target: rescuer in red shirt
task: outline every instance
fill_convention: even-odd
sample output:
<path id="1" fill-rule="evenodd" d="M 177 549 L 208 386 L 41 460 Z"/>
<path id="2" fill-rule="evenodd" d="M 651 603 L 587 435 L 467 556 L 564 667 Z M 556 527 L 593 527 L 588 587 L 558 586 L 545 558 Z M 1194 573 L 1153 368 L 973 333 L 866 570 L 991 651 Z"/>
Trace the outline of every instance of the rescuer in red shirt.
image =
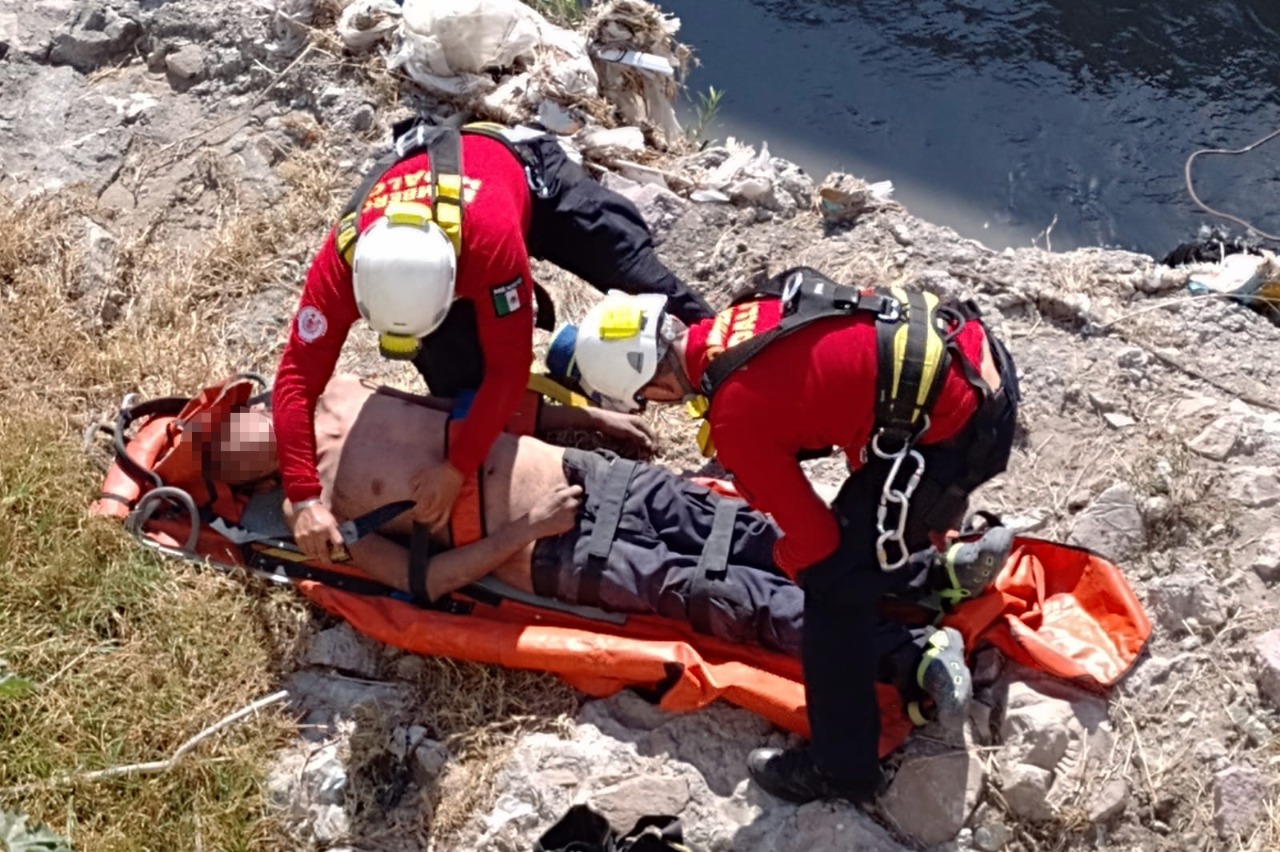
<path id="1" fill-rule="evenodd" d="M 514 132 L 490 125 L 469 126 L 450 138 L 446 130 L 411 122 L 397 126 L 395 154 L 376 165 L 312 260 L 274 383 L 273 408 L 286 498 L 298 514 L 293 530 L 298 545 L 311 558 L 323 560 L 342 542 L 335 520 L 320 501 L 313 427 L 314 404 L 332 375 L 349 330 L 362 316 L 381 336 L 382 353 L 388 357 L 411 358 L 435 395 L 471 399 L 446 461 L 415 476 L 416 520 L 435 529 L 445 524 L 466 475 L 475 471 L 522 399 L 531 365 L 536 303 L 538 326 L 552 328 L 554 308 L 532 278 L 530 256 L 547 259 L 603 290 L 613 287 L 636 293 L 662 293 L 688 322 L 713 315 L 709 307 L 657 259 L 649 229 L 633 204 L 590 179 L 548 133 Z"/>
<path id="2" fill-rule="evenodd" d="M 885 677 L 869 652 L 877 629 L 884 629 L 877 607 L 882 596 L 935 592 L 951 602 L 977 592 L 989 582 L 1008 557 L 1013 535 L 997 526 L 977 541 L 946 546 L 944 535 L 962 522 L 972 490 L 1006 469 L 1013 439 L 1018 393 L 1014 363 L 1000 342 L 983 327 L 973 304 L 944 302 L 931 294 L 861 289 L 838 285 L 811 269 L 797 266 L 715 316 L 688 327 L 665 311 L 660 296 L 608 294 L 576 328 L 575 372 L 586 390 L 630 404 L 688 402 L 706 419 L 699 437 L 705 455 L 714 454 L 752 506 L 773 516 L 783 534 L 774 547 L 774 563 L 805 588 L 805 626 L 802 649 L 812 741 L 808 749 L 757 749 L 748 760 L 752 777 L 770 793 L 796 802 L 834 796 L 863 801 L 873 798 L 884 784 L 878 757 L 879 719 L 874 682 Z M 952 629 L 930 656 L 941 664 L 920 668 L 920 688 L 932 677 L 952 678 L 950 697 L 936 708 L 946 721 L 962 720 L 971 689 L 959 634 Z M 851 473 L 830 508 L 808 483 L 800 459 L 829 454 L 833 448 L 844 451 Z M 946 694 L 933 682 L 929 695 Z M 913 641 L 904 628 L 901 642 Z"/>

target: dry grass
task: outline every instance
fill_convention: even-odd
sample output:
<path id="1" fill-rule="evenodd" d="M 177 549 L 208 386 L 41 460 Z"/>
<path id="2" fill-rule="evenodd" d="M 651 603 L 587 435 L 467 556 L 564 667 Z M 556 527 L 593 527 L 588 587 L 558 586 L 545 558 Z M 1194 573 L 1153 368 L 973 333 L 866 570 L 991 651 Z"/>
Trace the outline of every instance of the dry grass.
<path id="1" fill-rule="evenodd" d="M 247 593 L 242 585 L 165 562 L 138 548 L 115 523 L 88 519 L 86 505 L 100 486 L 100 475 L 79 447 L 80 428 L 133 389 L 147 396 L 190 392 L 263 354 L 227 352 L 220 342 L 237 319 L 235 305 L 247 296 L 295 280 L 303 248 L 291 260 L 289 248 L 322 233 L 336 177 L 313 153 L 286 166 L 291 193 L 271 209 L 245 214 L 230 179 L 213 159 L 202 162 L 196 173 L 216 201 L 204 243 L 184 249 L 160 216 L 133 233 L 120 233 L 113 248 L 88 252 L 89 221 L 117 231 L 123 227 L 86 192 L 74 190 L 0 205 L 0 355 L 8 368 L 0 379 L 0 594 L 0 653 L 10 670 L 37 687 L 27 696 L 0 702 L 0 809 L 23 811 L 70 837 L 79 849 L 257 849 L 271 830 L 259 789 L 264 765 L 289 729 L 279 711 L 268 711 L 208 740 L 170 774 L 56 787 L 41 783 L 65 774 L 168 758 L 179 744 L 227 714 L 272 690 L 273 673 L 288 662 L 305 610 L 290 593 Z"/>

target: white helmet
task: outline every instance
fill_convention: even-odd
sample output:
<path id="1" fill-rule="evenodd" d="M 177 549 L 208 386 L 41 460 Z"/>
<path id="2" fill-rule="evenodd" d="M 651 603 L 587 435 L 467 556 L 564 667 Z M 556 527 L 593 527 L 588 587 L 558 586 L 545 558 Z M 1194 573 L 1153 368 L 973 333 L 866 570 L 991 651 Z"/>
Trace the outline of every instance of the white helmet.
<path id="1" fill-rule="evenodd" d="M 612 289 L 605 297 L 590 310 L 578 328 L 574 359 L 581 376 L 581 383 L 588 392 L 616 400 L 630 412 L 639 409 L 637 397 L 640 391 L 653 377 L 670 341 L 664 330 L 666 297 L 658 294 L 629 295 Z"/>
<path id="2" fill-rule="evenodd" d="M 457 256 L 454 246 L 442 228 L 433 221 L 430 208 L 420 203 L 397 202 L 388 205 L 385 215 L 358 238 L 352 262 L 354 293 L 360 314 L 379 334 L 382 353 L 387 358 L 411 358 L 417 352 L 419 339 L 435 330 L 445 318 L 454 300 Z"/>

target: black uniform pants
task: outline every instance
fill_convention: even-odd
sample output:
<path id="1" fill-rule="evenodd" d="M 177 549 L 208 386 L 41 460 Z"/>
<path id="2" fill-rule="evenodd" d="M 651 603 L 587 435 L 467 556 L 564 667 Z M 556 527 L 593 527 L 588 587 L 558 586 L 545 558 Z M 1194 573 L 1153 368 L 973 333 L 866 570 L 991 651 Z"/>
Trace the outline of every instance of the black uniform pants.
<path id="1" fill-rule="evenodd" d="M 657 293 L 667 296 L 670 312 L 688 324 L 713 315 L 711 307 L 658 259 L 650 230 L 634 204 L 589 177 L 584 168 L 569 159 L 553 135 L 546 134 L 513 144 L 520 153 L 531 181 L 532 215 L 526 243 L 529 254 L 565 269 L 603 292 L 613 288 L 634 294 Z M 465 300 L 456 301 L 439 329 L 423 339 L 414 363 L 434 395 L 457 396 L 460 391 L 478 389 L 484 375 L 484 360 L 475 325 L 475 305 Z M 554 307 L 544 293 L 538 295 L 539 326 L 551 331 Z"/>
<path id="2" fill-rule="evenodd" d="M 717 507 L 727 500 L 707 488 L 656 466 L 638 465 L 628 484 L 616 533 L 606 559 L 596 560 L 589 554 L 592 533 L 603 514 L 609 472 L 619 458 L 610 452 L 569 449 L 565 454 L 564 471 L 569 483 L 583 486 L 583 504 L 573 530 L 535 544 L 531 567 L 537 595 L 614 612 L 655 614 L 691 623 L 696 631 L 735 643 L 752 643 L 799 658 L 805 619 L 805 592 L 774 566 L 772 552 L 780 532 L 769 518 L 742 505 L 733 518 L 731 543 L 722 575 L 706 576 L 699 561 L 712 535 Z M 885 623 L 873 639 L 876 679 L 901 686 L 916 664 L 926 630 Z"/>
<path id="3" fill-rule="evenodd" d="M 910 504 L 905 533 L 906 548 L 912 553 L 907 564 L 892 573 L 881 570 L 876 553 L 878 506 L 891 463 L 874 457 L 845 481 L 833 505 L 841 525 L 840 545 L 831 556 L 801 572 L 804 593 L 804 629 L 801 654 L 806 682 L 806 698 L 811 732 L 810 753 L 818 768 L 841 784 L 857 787 L 874 784 L 879 775 L 878 744 L 880 729 L 874 686 L 878 673 L 876 660 L 859 649 L 889 645 L 912 642 L 903 625 L 883 622 L 879 612 L 880 600 L 888 594 L 911 596 L 914 584 L 934 560 L 928 532 L 956 528 L 967 511 L 969 495 L 980 485 L 1006 469 L 1012 446 L 1019 394 L 1014 366 L 1003 346 L 990 337 L 1002 380 L 1001 390 L 984 402 L 960 434 L 943 444 L 920 447 L 926 469 Z"/>

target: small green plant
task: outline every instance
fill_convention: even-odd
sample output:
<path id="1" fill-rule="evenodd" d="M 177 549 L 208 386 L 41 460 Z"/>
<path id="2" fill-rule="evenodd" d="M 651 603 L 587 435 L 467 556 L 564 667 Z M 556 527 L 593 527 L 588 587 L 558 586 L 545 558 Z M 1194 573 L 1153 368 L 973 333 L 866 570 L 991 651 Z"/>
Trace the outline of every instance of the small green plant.
<path id="1" fill-rule="evenodd" d="M 695 108 L 696 114 L 696 121 L 689 129 L 688 133 L 690 140 L 705 141 L 705 134 L 718 115 L 722 99 L 725 93 L 723 89 L 718 89 L 712 84 L 707 91 L 698 94 L 698 103 Z"/>
<path id="2" fill-rule="evenodd" d="M 572 25 L 581 21 L 585 15 L 585 9 L 583 0 L 528 0 L 528 5 L 552 23 L 561 26 Z"/>

